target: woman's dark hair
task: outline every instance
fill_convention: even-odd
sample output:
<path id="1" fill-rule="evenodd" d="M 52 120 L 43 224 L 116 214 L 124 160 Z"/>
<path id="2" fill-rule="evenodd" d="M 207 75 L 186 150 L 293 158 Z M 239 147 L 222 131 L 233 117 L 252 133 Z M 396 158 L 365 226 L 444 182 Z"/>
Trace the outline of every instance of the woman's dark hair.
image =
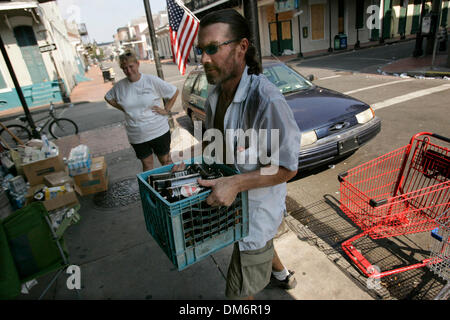
<path id="1" fill-rule="evenodd" d="M 245 56 L 246 64 L 249 67 L 248 74 L 258 74 L 262 72 L 262 68 L 259 59 L 257 50 L 251 40 L 251 35 L 250 28 L 246 19 L 234 9 L 224 9 L 222 10 L 214 11 L 204 16 L 200 21 L 200 28 L 205 27 L 217 23 L 224 23 L 229 25 L 230 35 L 231 39 L 240 39 L 247 38 L 249 41 L 249 46 Z"/>

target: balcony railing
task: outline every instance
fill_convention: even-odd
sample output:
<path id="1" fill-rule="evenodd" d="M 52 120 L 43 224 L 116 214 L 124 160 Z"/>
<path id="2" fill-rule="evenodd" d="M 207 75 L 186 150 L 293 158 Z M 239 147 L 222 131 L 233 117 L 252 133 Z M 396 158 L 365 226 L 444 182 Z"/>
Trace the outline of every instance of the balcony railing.
<path id="1" fill-rule="evenodd" d="M 217 2 L 217 0 L 189 0 L 184 2 L 186 7 L 192 11 L 194 11 L 202 8 L 215 2 Z"/>

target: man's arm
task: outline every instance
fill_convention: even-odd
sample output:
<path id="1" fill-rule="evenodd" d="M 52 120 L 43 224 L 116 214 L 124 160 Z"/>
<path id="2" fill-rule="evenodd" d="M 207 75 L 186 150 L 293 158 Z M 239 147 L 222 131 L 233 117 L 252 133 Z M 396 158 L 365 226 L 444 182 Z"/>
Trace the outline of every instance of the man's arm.
<path id="1" fill-rule="evenodd" d="M 104 98 L 106 102 L 115 108 L 123 112 L 125 112 L 125 111 L 122 106 L 118 103 L 117 102 L 115 99 L 108 100 L 105 95 L 105 97 Z"/>
<path id="2" fill-rule="evenodd" d="M 270 166 L 270 168 L 266 167 L 254 171 L 232 176 L 211 180 L 205 180 L 199 179 L 199 184 L 203 186 L 212 188 L 212 192 L 207 199 L 207 203 L 212 206 L 230 206 L 235 199 L 238 193 L 252 189 L 271 186 L 286 182 L 296 175 L 297 171 L 291 171 L 283 167 Z M 269 175 L 267 174 L 262 174 L 262 170 L 265 170 L 277 173 Z"/>

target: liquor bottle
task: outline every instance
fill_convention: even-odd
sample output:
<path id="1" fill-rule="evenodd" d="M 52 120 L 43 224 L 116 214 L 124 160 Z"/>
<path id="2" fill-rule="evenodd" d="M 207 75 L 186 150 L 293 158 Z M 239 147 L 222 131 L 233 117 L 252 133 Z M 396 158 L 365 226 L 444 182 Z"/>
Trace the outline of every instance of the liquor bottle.
<path id="1" fill-rule="evenodd" d="M 201 174 L 195 173 L 197 174 L 192 174 L 174 178 L 162 180 L 158 180 L 154 181 L 154 188 L 158 191 L 168 188 L 185 185 L 196 183 L 199 178 L 201 178 Z"/>
<path id="2" fill-rule="evenodd" d="M 192 164 L 192 169 L 201 174 L 202 178 L 202 179 L 207 180 L 217 179 L 218 178 L 223 177 L 223 175 L 219 170 L 215 169 L 214 169 L 210 166 L 202 165 L 198 164 L 194 164 L 193 166 Z"/>
<path id="3" fill-rule="evenodd" d="M 190 184 L 182 185 L 164 189 L 161 193 L 169 202 L 174 202 L 179 201 L 183 199 L 188 198 L 199 193 L 204 190 L 206 189 L 202 187 L 197 183 L 194 183 Z"/>
<path id="4" fill-rule="evenodd" d="M 164 180 L 171 179 L 188 175 L 189 173 L 188 171 L 184 170 L 185 171 L 170 172 L 157 174 L 153 174 L 148 177 L 148 181 L 151 186 L 156 189 L 155 186 L 155 181 L 160 180 Z"/>

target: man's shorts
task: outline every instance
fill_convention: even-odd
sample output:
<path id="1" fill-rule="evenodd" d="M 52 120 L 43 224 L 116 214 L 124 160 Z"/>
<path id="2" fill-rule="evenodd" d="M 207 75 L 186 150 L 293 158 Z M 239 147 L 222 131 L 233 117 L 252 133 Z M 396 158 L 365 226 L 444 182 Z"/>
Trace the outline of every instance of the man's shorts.
<path id="1" fill-rule="evenodd" d="M 167 155 L 170 151 L 171 137 L 170 130 L 164 134 L 152 140 L 145 142 L 137 144 L 131 144 L 135 152 L 138 159 L 144 159 L 150 156 L 154 153 L 158 156 Z"/>
<path id="2" fill-rule="evenodd" d="M 238 241 L 235 243 L 233 252 L 228 270 L 225 296 L 230 299 L 242 299 L 253 295 L 261 291 L 269 284 L 272 270 L 272 261 L 274 254 L 273 240 L 269 240 L 263 248 L 255 250 L 243 251 L 239 251 Z"/>

